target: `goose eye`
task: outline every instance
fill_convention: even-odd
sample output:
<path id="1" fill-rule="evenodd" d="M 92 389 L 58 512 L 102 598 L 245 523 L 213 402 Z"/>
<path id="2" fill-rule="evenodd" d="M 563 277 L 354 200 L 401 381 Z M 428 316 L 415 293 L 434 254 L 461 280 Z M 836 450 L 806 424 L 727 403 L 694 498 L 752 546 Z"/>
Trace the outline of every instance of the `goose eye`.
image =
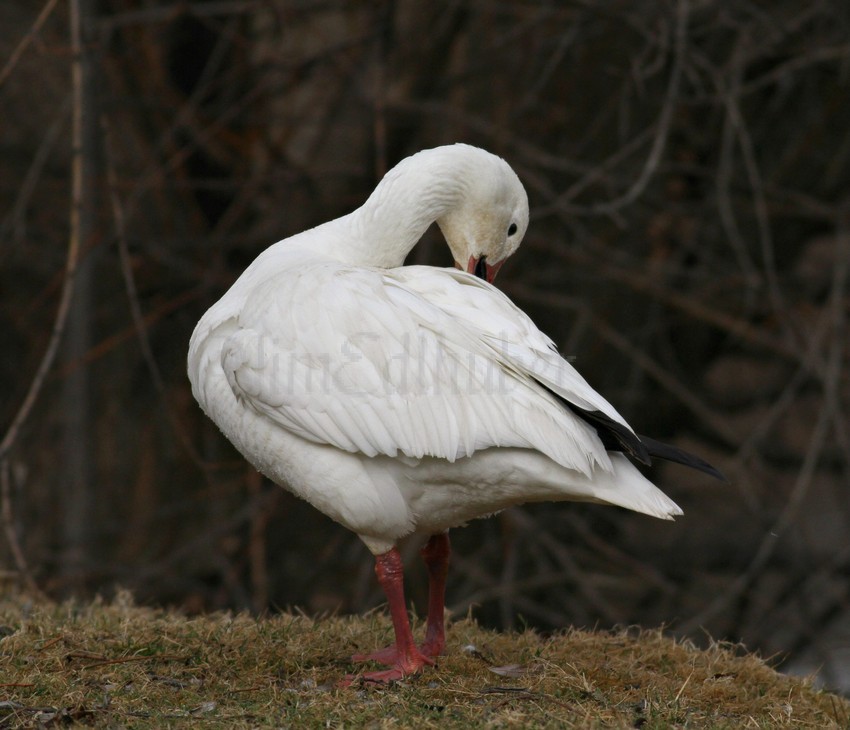
<path id="1" fill-rule="evenodd" d="M 517 231 L 517 226 L 515 223 L 511 223 L 508 229 L 508 235 L 509 237 L 514 235 Z"/>

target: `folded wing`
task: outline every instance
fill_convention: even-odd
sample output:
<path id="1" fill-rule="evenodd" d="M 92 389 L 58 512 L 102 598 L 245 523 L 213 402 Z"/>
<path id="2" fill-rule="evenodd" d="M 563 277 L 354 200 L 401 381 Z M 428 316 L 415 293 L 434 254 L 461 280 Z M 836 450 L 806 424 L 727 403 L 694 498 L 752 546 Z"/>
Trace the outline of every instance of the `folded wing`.
<path id="1" fill-rule="evenodd" d="M 271 276 L 248 292 L 232 330 L 223 343 L 221 363 L 235 396 L 277 425 L 311 441 L 370 456 L 438 457 L 453 460 L 496 446 L 534 448 L 567 467 L 589 475 L 595 468 L 611 469 L 611 462 L 597 429 L 564 404 L 602 414 L 625 433 L 634 435 L 623 419 L 556 351 L 551 341 L 497 289 L 463 272 L 425 267 L 406 267 L 387 271 L 352 268 L 329 262 L 312 262 L 301 269 Z"/>

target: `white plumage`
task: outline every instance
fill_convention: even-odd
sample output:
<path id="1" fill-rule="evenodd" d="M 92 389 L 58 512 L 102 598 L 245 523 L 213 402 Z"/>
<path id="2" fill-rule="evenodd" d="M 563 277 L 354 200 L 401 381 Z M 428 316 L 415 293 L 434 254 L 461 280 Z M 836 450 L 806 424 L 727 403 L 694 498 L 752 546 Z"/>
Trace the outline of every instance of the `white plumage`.
<path id="1" fill-rule="evenodd" d="M 188 368 L 194 394 L 203 409 L 256 468 L 359 535 L 378 558 L 378 574 L 388 594 L 397 632 L 397 647 L 368 657 L 392 664 L 391 670 L 365 676 L 386 681 L 417 670 L 442 650 L 442 604 L 429 618 L 427 652 L 409 648 L 392 594 L 397 540 L 414 533 L 433 537 L 427 549 L 440 554 L 428 564 L 448 561 L 447 529 L 523 502 L 570 500 L 603 502 L 670 519 L 682 510 L 649 482 L 598 427 L 600 417 L 621 439 L 639 441 L 620 415 L 558 354 L 554 345 L 505 295 L 472 272 L 491 280 L 501 264 L 518 247 L 528 223 L 528 203 L 523 187 L 506 162 L 484 151 L 463 144 L 419 152 L 391 170 L 362 207 L 346 216 L 284 240 L 266 249 L 198 323 L 190 343 Z M 467 271 L 402 265 L 406 255 L 433 221 L 439 224 L 456 259 Z M 432 572 L 432 613 L 443 588 Z"/>

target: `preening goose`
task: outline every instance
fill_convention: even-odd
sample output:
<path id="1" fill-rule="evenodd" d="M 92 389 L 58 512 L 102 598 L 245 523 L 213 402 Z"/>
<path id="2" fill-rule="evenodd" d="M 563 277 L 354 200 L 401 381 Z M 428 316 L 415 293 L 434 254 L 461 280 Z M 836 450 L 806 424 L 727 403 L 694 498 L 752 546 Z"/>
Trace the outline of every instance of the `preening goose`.
<path id="1" fill-rule="evenodd" d="M 352 213 L 276 243 L 265 249 L 199 322 L 191 338 L 187 368 L 196 400 L 232 443 L 258 470 L 357 534 L 375 555 L 377 577 L 386 594 L 395 632 L 395 646 L 356 659 L 384 662 L 390 669 L 363 674 L 370 681 L 392 681 L 431 665 L 444 648 L 443 606 L 450 528 L 524 502 L 575 500 L 608 503 L 668 520 L 682 511 L 644 477 L 631 462 L 649 463 L 654 455 L 718 475 L 699 458 L 635 434 L 618 412 L 560 355 L 551 340 L 491 282 L 505 259 L 518 248 L 528 225 L 528 198 L 516 174 L 503 159 L 469 145 L 457 144 L 423 151 L 402 161 L 384 177 L 367 201 Z M 430 576 L 430 597 L 424 644 L 415 645 L 406 612 L 398 540 L 415 533 L 426 540 L 422 553 Z M 403 267 L 404 259 L 431 223 L 437 221 L 459 268 Z"/>

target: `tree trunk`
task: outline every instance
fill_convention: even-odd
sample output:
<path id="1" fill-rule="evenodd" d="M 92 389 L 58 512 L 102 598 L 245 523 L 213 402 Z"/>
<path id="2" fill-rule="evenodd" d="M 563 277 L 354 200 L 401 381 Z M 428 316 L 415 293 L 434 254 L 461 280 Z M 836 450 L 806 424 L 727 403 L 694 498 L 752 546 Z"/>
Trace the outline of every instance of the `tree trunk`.
<path id="1" fill-rule="evenodd" d="M 76 274 L 76 286 L 70 310 L 64 345 L 67 376 L 63 385 L 62 453 L 63 464 L 59 501 L 62 508 L 61 565 L 62 581 L 67 590 L 81 587 L 86 567 L 91 524 L 93 460 L 90 378 L 84 357 L 93 343 L 94 291 L 94 257 L 92 253 L 96 217 L 95 174 L 97 164 L 98 126 L 95 98 L 94 65 L 86 35 L 94 14 L 93 0 L 71 0 L 69 8 L 72 52 L 72 86 L 73 90 L 71 236 L 77 237 L 81 250 L 81 258 Z"/>

